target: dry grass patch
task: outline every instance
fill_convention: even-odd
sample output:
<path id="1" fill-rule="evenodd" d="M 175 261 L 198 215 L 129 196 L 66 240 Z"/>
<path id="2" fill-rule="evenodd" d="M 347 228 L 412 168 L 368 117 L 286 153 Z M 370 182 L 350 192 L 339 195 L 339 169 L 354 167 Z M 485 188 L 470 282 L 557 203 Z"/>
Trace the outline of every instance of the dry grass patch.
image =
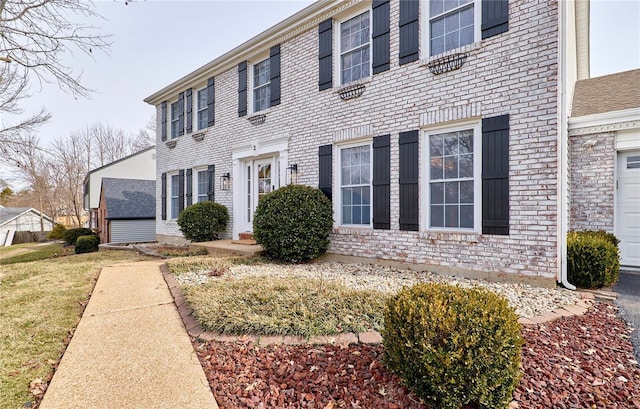
<path id="1" fill-rule="evenodd" d="M 227 272 L 230 267 L 234 265 L 238 265 L 242 264 L 247 265 L 253 265 L 266 263 L 264 259 L 256 257 L 245 257 L 231 256 L 227 257 L 215 256 L 194 256 L 196 257 L 180 258 L 167 260 L 167 266 L 173 275 L 179 275 L 189 272 L 200 271 L 217 271 L 221 273 Z"/>
<path id="2" fill-rule="evenodd" d="M 25 263 L 19 263 L 8 265 L 0 265 L 0 407 L 10 409 L 22 407 L 25 402 L 33 402 L 34 397 L 29 390 L 29 382 L 39 378 L 47 381 L 63 350 L 65 337 L 75 328 L 88 295 L 92 290 L 100 267 L 121 261 L 134 261 L 147 259 L 132 252 L 120 251 L 102 251 L 97 253 L 78 255 Z"/>
<path id="3" fill-rule="evenodd" d="M 374 291 L 354 290 L 334 282 L 325 282 L 315 279 L 256 277 L 233 280 L 222 278 L 212 280 L 203 285 L 183 286 L 182 291 L 203 328 L 223 334 L 286 335 L 310 336 L 336 334 L 346 332 L 360 332 L 373 329 L 380 330 L 382 326 L 385 294 Z"/>

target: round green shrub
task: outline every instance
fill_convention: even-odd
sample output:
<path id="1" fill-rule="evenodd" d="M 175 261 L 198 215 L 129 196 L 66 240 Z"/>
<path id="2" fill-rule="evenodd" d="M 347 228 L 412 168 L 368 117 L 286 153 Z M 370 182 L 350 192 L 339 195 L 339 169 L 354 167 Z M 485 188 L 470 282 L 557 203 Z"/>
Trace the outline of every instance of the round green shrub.
<path id="1" fill-rule="evenodd" d="M 570 283 L 582 288 L 598 288 L 612 285 L 619 279 L 620 259 L 618 247 L 619 240 L 612 234 L 601 231 L 574 231 L 567 234 L 567 278 Z"/>
<path id="2" fill-rule="evenodd" d="M 253 227 L 253 233 L 256 240 L 263 248 L 267 256 L 277 260 L 289 262 L 301 262 L 316 258 L 324 254 L 329 246 L 329 234 L 333 224 L 332 205 L 328 198 L 318 189 L 301 185 L 286 185 L 262 197 L 254 214 Z"/>
<path id="3" fill-rule="evenodd" d="M 59 223 L 56 223 L 53 228 L 49 233 L 47 237 L 48 237 L 49 240 L 57 240 L 64 239 L 64 234 L 66 230 L 65 226 Z"/>
<path id="4" fill-rule="evenodd" d="M 78 254 L 93 252 L 98 251 L 99 245 L 99 240 L 97 236 L 93 234 L 87 235 L 78 237 L 75 246 L 75 253 Z"/>
<path id="5" fill-rule="evenodd" d="M 467 405 L 489 408 L 504 408 L 511 400 L 521 375 L 519 369 L 523 340 L 517 314 L 505 299 L 487 290 L 477 288 L 467 289 L 456 286 L 438 283 L 421 283 L 410 288 L 406 287 L 388 299 L 385 307 L 383 335 L 385 351 L 384 364 L 401 378 L 403 382 L 431 407 L 457 409 Z"/>
<path id="6" fill-rule="evenodd" d="M 228 210 L 224 205 L 209 201 L 203 201 L 190 206 L 180 213 L 177 222 L 186 239 L 195 242 L 199 242 L 217 240 L 219 233 L 225 230 L 229 219 Z"/>
<path id="7" fill-rule="evenodd" d="M 81 236 L 90 235 L 94 234 L 92 230 L 88 228 L 75 228 L 64 231 L 63 238 L 66 245 L 72 245 L 76 244 L 76 240 Z"/>

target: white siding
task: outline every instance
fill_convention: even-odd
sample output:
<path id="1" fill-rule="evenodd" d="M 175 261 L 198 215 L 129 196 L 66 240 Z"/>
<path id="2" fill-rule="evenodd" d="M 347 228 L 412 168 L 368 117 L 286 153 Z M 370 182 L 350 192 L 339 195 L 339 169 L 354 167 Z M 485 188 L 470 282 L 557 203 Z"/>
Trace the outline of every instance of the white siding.
<path id="1" fill-rule="evenodd" d="M 9 229 L 17 231 L 28 231 L 37 232 L 41 231 L 40 217 L 36 214 L 32 212 L 27 213 L 23 214 L 11 221 L 6 224 L 2 225 L 2 230 Z M 43 222 L 44 231 L 51 231 L 53 227 L 53 223 L 45 218 Z"/>
<path id="2" fill-rule="evenodd" d="M 156 241 L 155 219 L 146 219 L 142 220 L 110 220 L 111 236 L 111 243 L 122 243 L 145 242 Z"/>

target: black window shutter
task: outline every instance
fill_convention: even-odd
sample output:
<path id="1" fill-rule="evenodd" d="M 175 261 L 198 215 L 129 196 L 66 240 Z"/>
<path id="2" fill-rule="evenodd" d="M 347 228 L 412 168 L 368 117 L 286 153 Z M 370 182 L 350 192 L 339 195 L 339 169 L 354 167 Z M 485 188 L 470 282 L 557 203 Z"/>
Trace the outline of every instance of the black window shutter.
<path id="1" fill-rule="evenodd" d="M 321 91 L 327 89 L 332 88 L 332 73 L 333 75 L 332 56 L 333 41 L 332 38 L 332 19 L 327 19 L 319 24 L 319 90 Z"/>
<path id="2" fill-rule="evenodd" d="M 273 46 L 270 50 L 270 106 L 275 106 L 280 104 L 280 98 L 281 90 L 280 83 L 281 85 L 280 77 L 281 65 L 280 44 Z"/>
<path id="3" fill-rule="evenodd" d="M 215 81 L 213 77 L 208 79 L 207 84 L 207 118 L 208 122 L 207 126 L 213 126 L 215 122 L 215 113 L 214 109 L 215 105 Z"/>
<path id="4" fill-rule="evenodd" d="M 245 61 L 238 65 L 238 113 L 239 117 L 246 116 L 247 114 L 247 62 Z"/>
<path id="5" fill-rule="evenodd" d="M 482 22 L 481 21 L 482 40 L 498 34 L 508 31 L 508 0 L 482 0 L 481 8 Z"/>
<path id="6" fill-rule="evenodd" d="M 167 139 L 167 101 L 165 101 L 161 103 L 161 137 L 162 141 L 166 141 Z"/>
<path id="7" fill-rule="evenodd" d="M 184 170 L 180 170 L 179 173 L 179 181 L 178 185 L 179 187 L 178 192 L 179 190 L 178 196 L 179 194 L 178 202 L 179 200 L 178 207 L 179 214 L 184 210 L 185 198 L 185 174 Z"/>
<path id="8" fill-rule="evenodd" d="M 373 229 L 390 229 L 390 135 L 384 135 L 373 138 Z"/>
<path id="9" fill-rule="evenodd" d="M 162 172 L 161 177 L 161 216 L 162 220 L 166 220 L 167 218 L 167 174 Z"/>
<path id="10" fill-rule="evenodd" d="M 192 205 L 193 204 L 192 193 L 193 187 L 192 170 L 190 167 L 186 172 L 186 206 L 188 207 Z"/>
<path id="11" fill-rule="evenodd" d="M 207 169 L 207 181 L 208 189 L 207 193 L 208 197 L 208 200 L 213 202 L 215 198 L 215 188 L 214 184 L 215 176 L 215 165 L 209 165 Z"/>
<path id="12" fill-rule="evenodd" d="M 509 235 L 509 114 L 496 117 L 482 119 L 482 234 Z"/>
<path id="13" fill-rule="evenodd" d="M 399 136 L 399 204 L 400 208 L 399 221 L 399 229 L 406 231 L 419 231 L 419 130 L 412 130 L 414 131 L 401 132 Z"/>
<path id="14" fill-rule="evenodd" d="M 186 90 L 186 132 L 190 134 L 193 130 L 193 99 L 192 95 L 193 91 L 192 88 L 190 88 Z"/>
<path id="15" fill-rule="evenodd" d="M 373 54 L 372 65 L 373 74 L 377 74 L 389 70 L 390 66 L 390 0 L 373 0 L 372 9 L 373 19 L 372 42 L 372 50 Z"/>
<path id="16" fill-rule="evenodd" d="M 319 184 L 318 188 L 332 201 L 332 153 L 333 147 L 330 143 L 329 145 L 324 145 L 319 147 Z"/>
<path id="17" fill-rule="evenodd" d="M 183 92 L 179 93 L 179 95 L 178 104 L 180 108 L 178 119 L 179 129 L 178 136 L 180 136 L 184 135 L 184 127 L 185 123 L 184 119 L 185 113 L 185 109 L 184 98 L 185 94 L 186 93 Z"/>
<path id="18" fill-rule="evenodd" d="M 419 1 L 415 0 L 400 0 L 399 35 L 400 42 L 399 49 L 399 61 L 400 65 L 406 64 L 418 60 L 419 56 Z"/>

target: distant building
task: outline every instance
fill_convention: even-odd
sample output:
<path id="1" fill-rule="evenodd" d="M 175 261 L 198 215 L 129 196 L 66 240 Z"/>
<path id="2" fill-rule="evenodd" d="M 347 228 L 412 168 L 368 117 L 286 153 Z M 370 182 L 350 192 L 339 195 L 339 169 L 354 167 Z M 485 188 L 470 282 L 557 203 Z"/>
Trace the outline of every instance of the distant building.
<path id="1" fill-rule="evenodd" d="M 23 207 L 13 208 L 0 206 L 0 246 L 5 245 L 11 245 L 15 232 L 48 232 L 52 230 L 54 225 L 54 220 L 50 217 L 33 208 Z"/>

